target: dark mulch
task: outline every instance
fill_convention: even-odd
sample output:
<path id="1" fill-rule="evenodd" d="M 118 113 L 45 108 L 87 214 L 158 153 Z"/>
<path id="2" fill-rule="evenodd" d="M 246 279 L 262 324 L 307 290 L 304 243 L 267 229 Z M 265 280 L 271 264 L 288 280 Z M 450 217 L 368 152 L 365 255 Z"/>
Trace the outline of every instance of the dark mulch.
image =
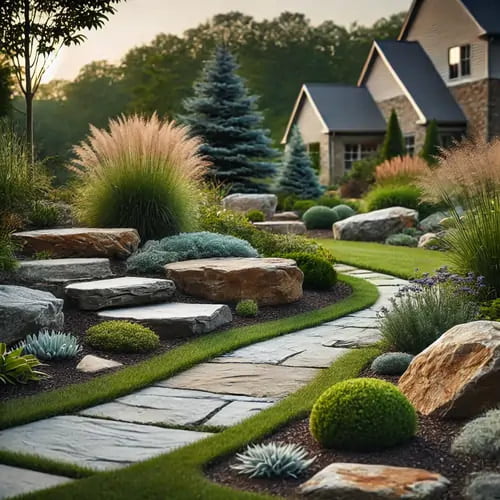
<path id="1" fill-rule="evenodd" d="M 466 484 L 469 474 L 486 470 L 500 472 L 500 465 L 494 461 L 490 461 L 453 456 L 450 452 L 451 443 L 466 421 L 452 421 L 420 416 L 418 435 L 410 443 L 388 450 L 367 453 L 338 451 L 322 449 L 312 437 L 309 431 L 307 418 L 290 423 L 262 441 L 266 443 L 272 441 L 300 444 L 313 456 L 317 457 L 305 476 L 299 480 L 289 479 L 250 479 L 231 470 L 230 466 L 237 463 L 233 456 L 225 458 L 209 467 L 206 473 L 212 481 L 238 489 L 282 496 L 291 499 L 297 498 L 296 489 L 301 483 L 331 463 L 338 462 L 374 464 L 421 468 L 440 473 L 449 479 L 453 484 L 441 500 L 459 500 L 464 498 L 462 492 Z M 365 371 L 362 376 L 373 376 L 369 371 Z M 397 377 L 391 377 L 386 380 L 397 382 Z"/>
<path id="2" fill-rule="evenodd" d="M 24 385 L 0 385 L 0 401 L 27 396 L 63 387 L 68 385 L 87 381 L 97 376 L 96 374 L 85 374 L 74 369 L 83 356 L 91 354 L 121 362 L 124 367 L 132 365 L 165 352 L 191 340 L 195 337 L 172 339 L 162 339 L 160 347 L 151 353 L 133 354 L 103 353 L 90 348 L 82 341 L 83 350 L 76 358 L 67 361 L 51 362 L 40 368 L 51 377 L 37 382 Z M 344 283 L 339 283 L 329 291 L 305 291 L 302 299 L 294 303 L 280 306 L 269 306 L 261 307 L 259 314 L 256 318 L 243 318 L 236 315 L 235 310 L 235 305 L 230 305 L 233 313 L 233 322 L 219 331 L 285 318 L 290 316 L 323 308 L 349 296 L 351 292 L 350 287 Z M 95 313 L 79 311 L 69 305 L 65 307 L 65 330 L 83 339 L 85 332 L 89 327 L 101 322 Z M 177 292 L 171 300 L 177 302 L 198 303 L 209 302 L 186 296 Z M 109 370 L 103 373 L 111 373 Z"/>

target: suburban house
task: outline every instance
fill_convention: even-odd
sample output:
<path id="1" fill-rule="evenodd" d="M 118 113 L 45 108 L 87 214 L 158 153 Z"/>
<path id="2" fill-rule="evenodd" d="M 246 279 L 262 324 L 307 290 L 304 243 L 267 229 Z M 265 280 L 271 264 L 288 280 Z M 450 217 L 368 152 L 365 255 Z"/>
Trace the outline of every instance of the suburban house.
<path id="1" fill-rule="evenodd" d="M 427 125 L 434 119 L 439 125 L 441 144 L 446 148 L 454 139 L 466 135 L 488 139 L 500 135 L 500 0 L 414 0 L 397 41 L 374 41 L 360 76 L 357 86 L 307 83 L 302 86 L 287 127 L 282 143 L 286 144 L 293 125 L 297 125 L 311 154 L 316 157 L 320 168 L 320 179 L 323 184 L 333 184 L 351 168 L 354 162 L 370 155 L 378 148 L 383 140 L 387 120 L 393 108 L 397 112 L 404 135 L 408 153 L 412 154 L 422 149 Z"/>

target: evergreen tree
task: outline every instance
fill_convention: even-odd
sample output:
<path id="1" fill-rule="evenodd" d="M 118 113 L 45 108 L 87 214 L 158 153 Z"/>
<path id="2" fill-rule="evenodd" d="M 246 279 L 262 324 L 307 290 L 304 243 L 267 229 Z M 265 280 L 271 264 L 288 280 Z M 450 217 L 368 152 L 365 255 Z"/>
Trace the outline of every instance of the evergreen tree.
<path id="1" fill-rule="evenodd" d="M 422 149 L 419 155 L 430 165 L 435 165 L 440 151 L 439 130 L 436 120 L 431 120 L 426 130 L 426 134 L 424 144 Z"/>
<path id="2" fill-rule="evenodd" d="M 276 166 L 272 162 L 266 161 L 276 156 L 277 152 L 272 148 L 268 132 L 261 127 L 263 118 L 256 108 L 257 97 L 249 95 L 243 81 L 236 73 L 238 66 L 234 58 L 226 47 L 218 47 L 212 57 L 205 65 L 200 80 L 194 84 L 194 97 L 188 99 L 183 102 L 185 114 L 180 117 L 183 122 L 191 127 L 193 134 L 201 136 L 206 141 L 201 150 L 213 163 L 210 174 L 216 181 L 230 186 L 233 193 L 238 192 L 250 193 L 267 192 L 270 186 L 261 180 L 270 178 L 275 174 Z"/>
<path id="3" fill-rule="evenodd" d="M 294 126 L 291 133 L 290 140 L 285 153 L 283 167 L 275 189 L 279 194 L 294 194 L 303 199 L 314 199 L 319 197 L 324 192 L 319 183 L 318 178 L 313 168 L 311 159 L 307 151 L 299 130 L 297 126 Z"/>
<path id="4" fill-rule="evenodd" d="M 391 159 L 398 156 L 402 156 L 406 155 L 406 150 L 403 135 L 400 127 L 398 118 L 395 110 L 393 109 L 390 116 L 384 141 L 381 150 L 381 154 L 383 161 Z"/>

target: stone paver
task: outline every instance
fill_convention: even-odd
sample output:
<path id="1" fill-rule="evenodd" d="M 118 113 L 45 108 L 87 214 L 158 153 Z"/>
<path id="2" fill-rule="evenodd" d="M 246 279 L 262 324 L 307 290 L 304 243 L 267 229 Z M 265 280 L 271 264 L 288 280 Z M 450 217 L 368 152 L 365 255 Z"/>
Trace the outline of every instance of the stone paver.
<path id="1" fill-rule="evenodd" d="M 381 340 L 381 334 L 379 330 L 374 328 L 362 328 L 348 327 L 335 330 L 329 337 L 322 342 L 322 345 L 329 348 L 354 348 L 363 347 L 375 344 Z"/>
<path id="2" fill-rule="evenodd" d="M 22 453 L 33 453 L 34 447 L 37 454 L 43 457 L 101 470 L 115 469 L 159 455 L 209 436 L 209 433 L 164 428 L 152 426 L 77 416 L 59 416 L 0 431 L 0 450 Z"/>
<path id="3" fill-rule="evenodd" d="M 273 403 L 251 402 L 235 401 L 227 405 L 218 412 L 211 418 L 205 422 L 205 425 L 227 427 L 234 425 L 257 414 L 261 411 L 270 407 Z"/>
<path id="4" fill-rule="evenodd" d="M 64 484 L 73 481 L 68 478 L 10 466 L 0 464 L 0 500 L 5 499 L 24 494 L 35 492 Z"/>
<path id="5" fill-rule="evenodd" d="M 282 363 L 283 366 L 302 367 L 323 368 L 327 368 L 337 359 L 348 352 L 348 349 L 325 347 L 321 345 L 304 351 L 294 356 L 290 357 Z"/>

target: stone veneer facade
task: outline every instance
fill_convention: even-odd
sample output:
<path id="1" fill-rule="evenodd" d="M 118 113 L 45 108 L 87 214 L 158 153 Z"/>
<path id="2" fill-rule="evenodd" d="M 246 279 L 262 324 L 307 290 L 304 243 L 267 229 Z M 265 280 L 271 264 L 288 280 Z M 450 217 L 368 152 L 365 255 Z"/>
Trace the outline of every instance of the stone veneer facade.
<path id="1" fill-rule="evenodd" d="M 496 137 L 500 137 L 500 79 L 490 79 L 489 82 L 489 114 L 488 112 L 489 120 L 489 138 L 490 140 Z"/>

